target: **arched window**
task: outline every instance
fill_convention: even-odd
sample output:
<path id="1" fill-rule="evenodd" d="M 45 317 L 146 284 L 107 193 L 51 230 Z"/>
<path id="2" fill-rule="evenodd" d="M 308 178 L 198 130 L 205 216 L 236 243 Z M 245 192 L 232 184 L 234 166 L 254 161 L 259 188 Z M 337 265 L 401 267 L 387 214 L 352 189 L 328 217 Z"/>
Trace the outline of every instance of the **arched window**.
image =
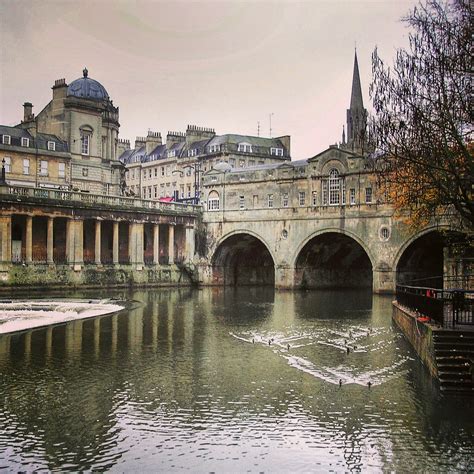
<path id="1" fill-rule="evenodd" d="M 220 202 L 219 195 L 217 191 L 211 191 L 208 196 L 208 211 L 218 211 L 220 208 Z"/>
<path id="2" fill-rule="evenodd" d="M 329 176 L 329 205 L 336 205 L 340 204 L 340 197 L 341 185 L 339 173 L 337 169 L 331 169 Z"/>

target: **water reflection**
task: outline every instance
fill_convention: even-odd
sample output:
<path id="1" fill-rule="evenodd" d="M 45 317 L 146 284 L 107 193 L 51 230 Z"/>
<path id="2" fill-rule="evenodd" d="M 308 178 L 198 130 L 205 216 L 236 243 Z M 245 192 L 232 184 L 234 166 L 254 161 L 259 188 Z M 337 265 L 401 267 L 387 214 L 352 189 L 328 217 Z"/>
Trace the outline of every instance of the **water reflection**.
<path id="1" fill-rule="evenodd" d="M 214 289 L 184 290 L 117 291 L 113 297 L 138 301 L 126 312 L 0 337 L 0 368 L 2 375 L 0 390 L 0 467 L 11 470 L 70 469 L 152 470 L 205 472 L 212 471 L 295 471 L 392 469 L 399 471 L 468 469 L 472 454 L 473 408 L 470 400 L 444 399 L 400 335 L 392 328 L 390 299 L 361 292 L 275 292 L 270 289 Z M 93 292 L 72 295 L 96 297 Z M 374 384 L 370 390 L 366 384 L 369 379 Z"/>

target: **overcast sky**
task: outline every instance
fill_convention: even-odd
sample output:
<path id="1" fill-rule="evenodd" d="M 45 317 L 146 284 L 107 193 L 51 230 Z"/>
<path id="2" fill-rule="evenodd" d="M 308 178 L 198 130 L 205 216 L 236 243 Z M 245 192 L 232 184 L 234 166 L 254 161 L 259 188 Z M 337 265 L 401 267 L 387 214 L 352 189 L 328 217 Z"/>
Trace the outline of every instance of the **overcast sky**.
<path id="1" fill-rule="evenodd" d="M 350 96 L 354 51 L 356 43 L 365 105 L 370 109 L 368 93 L 371 75 L 371 53 L 377 45 L 381 54 L 390 64 L 397 48 L 406 44 L 408 31 L 399 19 L 415 4 L 415 0 L 367 0 L 287 2 L 206 2 L 108 1 L 0 0 L 0 124 L 15 125 L 23 118 L 22 102 L 31 101 L 37 114 L 50 100 L 55 79 L 65 78 L 68 83 L 81 76 L 85 65 L 90 77 L 101 82 L 120 111 L 120 137 L 132 140 L 148 131 L 185 131 L 187 123 L 214 128 L 218 134 L 231 133 L 257 135 L 257 123 L 260 122 L 260 136 L 269 136 L 269 116 L 272 112 L 272 136 L 291 135 L 293 159 L 308 158 L 340 140 Z"/>

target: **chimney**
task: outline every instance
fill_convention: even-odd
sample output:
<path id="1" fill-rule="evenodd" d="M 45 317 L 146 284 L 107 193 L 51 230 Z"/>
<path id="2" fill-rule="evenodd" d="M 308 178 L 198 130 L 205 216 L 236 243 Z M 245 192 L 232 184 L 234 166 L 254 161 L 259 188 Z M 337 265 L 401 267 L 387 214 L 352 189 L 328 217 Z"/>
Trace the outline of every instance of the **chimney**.
<path id="1" fill-rule="evenodd" d="M 186 144 L 188 145 L 194 142 L 209 139 L 215 136 L 215 130 L 210 128 L 203 127 L 199 127 L 195 125 L 188 125 L 186 132 Z"/>
<path id="2" fill-rule="evenodd" d="M 58 99 L 62 99 L 66 98 L 67 92 L 67 87 L 68 87 L 64 78 L 60 79 L 55 80 L 55 83 L 53 87 L 52 86 L 53 92 L 53 100 Z"/>
<path id="3" fill-rule="evenodd" d="M 125 151 L 130 150 L 130 141 L 125 139 L 120 139 L 118 140 L 117 149 L 117 156 L 120 157 Z"/>
<path id="4" fill-rule="evenodd" d="M 161 133 L 159 132 L 148 131 L 148 134 L 146 138 L 146 155 L 150 155 L 153 150 L 158 146 L 162 144 L 162 140 Z"/>
<path id="5" fill-rule="evenodd" d="M 135 147 L 133 148 L 137 149 L 146 145 L 146 138 L 144 137 L 136 137 L 135 143 Z"/>
<path id="6" fill-rule="evenodd" d="M 32 112 L 33 105 L 29 102 L 25 102 L 23 105 L 24 109 L 24 122 L 28 122 L 34 119 L 34 115 Z"/>
<path id="7" fill-rule="evenodd" d="M 174 144 L 182 142 L 186 140 L 186 134 L 181 132 L 171 132 L 169 131 L 167 135 L 166 144 L 166 149 L 170 149 Z"/>

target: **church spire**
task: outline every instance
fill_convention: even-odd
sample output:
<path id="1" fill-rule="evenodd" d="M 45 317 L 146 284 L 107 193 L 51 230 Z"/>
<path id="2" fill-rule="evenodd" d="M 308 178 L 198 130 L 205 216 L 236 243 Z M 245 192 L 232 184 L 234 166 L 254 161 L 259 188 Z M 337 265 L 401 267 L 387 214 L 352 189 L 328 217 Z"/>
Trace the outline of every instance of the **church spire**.
<path id="1" fill-rule="evenodd" d="M 364 109 L 363 102 L 361 86 L 359 71 L 357 53 L 355 50 L 354 60 L 354 64 L 352 86 L 350 106 L 350 109 Z"/>
<path id="2" fill-rule="evenodd" d="M 355 151 L 364 148 L 367 122 L 367 112 L 364 108 L 358 62 L 357 53 L 355 50 L 354 59 L 354 64 L 351 95 L 350 103 L 350 107 L 347 111 L 347 146 Z"/>

